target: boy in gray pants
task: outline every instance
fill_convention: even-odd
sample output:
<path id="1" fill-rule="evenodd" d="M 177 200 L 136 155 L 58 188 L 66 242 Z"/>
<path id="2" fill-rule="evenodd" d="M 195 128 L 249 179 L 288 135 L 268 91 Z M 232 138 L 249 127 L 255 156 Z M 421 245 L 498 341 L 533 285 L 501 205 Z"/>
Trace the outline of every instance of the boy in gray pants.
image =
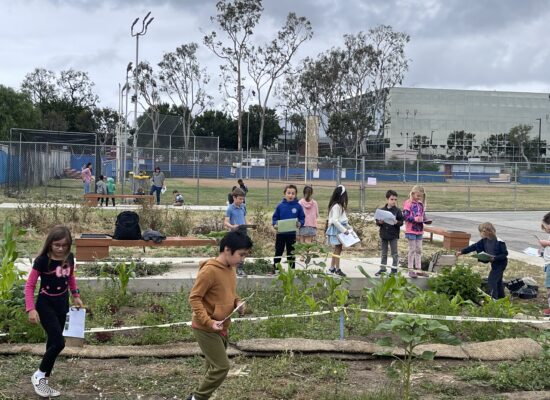
<path id="1" fill-rule="evenodd" d="M 391 273 L 393 274 L 397 273 L 398 257 L 397 243 L 400 233 L 400 227 L 403 225 L 404 219 L 402 212 L 397 206 L 397 202 L 398 194 L 393 190 L 387 190 L 386 195 L 387 202 L 380 210 L 389 211 L 395 216 L 396 224 L 392 225 L 381 220 L 377 220 L 376 222 L 379 227 L 380 231 L 379 233 L 381 241 L 381 263 L 379 271 L 374 275 L 378 276 L 386 272 L 386 268 L 388 255 L 388 245 L 390 248 L 393 260 Z"/>

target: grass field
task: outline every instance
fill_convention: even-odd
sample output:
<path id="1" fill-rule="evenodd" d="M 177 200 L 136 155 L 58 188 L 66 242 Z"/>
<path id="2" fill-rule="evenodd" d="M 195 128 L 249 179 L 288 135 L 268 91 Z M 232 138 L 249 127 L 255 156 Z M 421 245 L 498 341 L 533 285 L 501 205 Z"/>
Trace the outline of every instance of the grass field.
<path id="1" fill-rule="evenodd" d="M 475 211 L 498 210 L 546 210 L 546 201 L 550 196 L 550 186 L 503 184 L 489 184 L 485 182 L 470 183 L 426 183 L 422 185 L 426 188 L 428 211 Z M 227 194 L 236 183 L 236 179 L 215 179 L 169 178 L 167 182 L 167 192 L 161 196 L 161 204 L 171 204 L 173 200 L 172 191 L 176 189 L 183 193 L 187 205 L 226 205 Z M 45 200 L 67 202 L 81 202 L 83 190 L 79 179 L 58 179 L 51 180 L 48 186 L 36 187 L 18 194 L 18 198 L 7 197 L 4 192 L 0 196 L 0 202 L 13 202 L 19 200 L 26 202 L 37 202 Z M 305 183 L 296 181 L 290 182 L 285 181 L 247 180 L 246 183 L 249 188 L 247 199 L 250 208 L 258 204 L 273 209 L 281 199 L 284 186 L 288 183 L 297 184 L 300 196 Z M 396 182 L 380 182 L 375 186 L 367 186 L 365 190 L 365 210 L 372 210 L 384 203 L 385 193 L 388 189 L 395 189 L 399 194 L 402 203 L 415 182 L 408 183 Z M 332 181 L 313 181 L 314 198 L 318 201 L 321 213 L 325 214 L 329 199 L 336 183 Z M 360 201 L 361 197 L 360 182 L 346 182 L 342 183 L 347 187 L 351 209 L 358 212 L 361 208 Z M 130 185 L 126 184 L 125 193 L 129 193 Z M 121 184 L 116 189 L 122 194 Z"/>

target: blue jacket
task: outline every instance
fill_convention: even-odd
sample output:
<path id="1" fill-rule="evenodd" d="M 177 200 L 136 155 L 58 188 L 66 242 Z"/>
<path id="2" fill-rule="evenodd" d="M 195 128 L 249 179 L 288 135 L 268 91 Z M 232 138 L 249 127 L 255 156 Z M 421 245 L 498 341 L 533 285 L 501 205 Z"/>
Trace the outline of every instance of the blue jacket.
<path id="1" fill-rule="evenodd" d="M 507 265 L 507 257 L 508 253 L 506 245 L 504 241 L 497 239 L 493 255 L 494 259 L 491 263 L 491 268 L 498 268 L 504 270 Z M 474 251 L 478 253 L 485 251 L 485 243 L 486 239 L 482 239 L 477 242 L 461 250 L 461 254 L 467 254 Z"/>
<path id="2" fill-rule="evenodd" d="M 286 219 L 297 218 L 297 219 L 301 226 L 303 226 L 305 222 L 305 215 L 302 207 L 296 199 L 290 202 L 283 198 L 276 208 L 273 214 L 272 219 L 272 225 L 276 225 L 277 221 Z M 280 234 L 296 234 L 292 232 L 282 233 Z"/>

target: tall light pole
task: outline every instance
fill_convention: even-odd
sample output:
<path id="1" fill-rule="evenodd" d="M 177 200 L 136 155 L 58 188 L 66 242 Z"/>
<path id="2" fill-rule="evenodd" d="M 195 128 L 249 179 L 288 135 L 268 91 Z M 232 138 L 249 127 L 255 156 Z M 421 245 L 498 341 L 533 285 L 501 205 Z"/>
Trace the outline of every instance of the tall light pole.
<path id="1" fill-rule="evenodd" d="M 249 139 L 249 123 L 250 111 L 250 107 L 247 113 L 247 140 L 246 144 L 247 152 L 248 166 L 247 171 L 248 169 L 247 179 L 250 179 L 250 169 L 251 167 L 250 162 L 250 158 Z"/>
<path id="2" fill-rule="evenodd" d="M 134 28 L 138 21 L 139 21 L 139 17 L 135 19 L 131 26 L 131 36 L 136 38 L 136 55 L 135 59 L 134 80 L 135 97 L 134 99 L 135 103 L 134 112 L 134 132 L 133 147 L 134 151 L 133 164 L 133 168 L 134 174 L 138 172 L 137 159 L 137 136 L 138 124 L 137 119 L 138 97 L 138 77 L 139 71 L 138 67 L 139 43 L 139 37 L 144 35 L 147 33 L 147 29 L 150 24 L 154 19 L 154 17 L 149 18 L 151 13 L 149 11 L 143 19 L 141 31 L 134 32 Z"/>

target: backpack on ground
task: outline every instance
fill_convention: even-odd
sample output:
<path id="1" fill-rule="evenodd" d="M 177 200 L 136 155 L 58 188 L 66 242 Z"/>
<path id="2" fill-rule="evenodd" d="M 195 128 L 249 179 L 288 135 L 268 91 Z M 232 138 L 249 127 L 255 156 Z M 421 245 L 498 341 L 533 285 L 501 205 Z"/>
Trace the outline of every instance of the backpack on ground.
<path id="1" fill-rule="evenodd" d="M 139 223 L 139 216 L 136 212 L 130 211 L 125 211 L 118 214 L 117 216 L 113 238 L 119 240 L 142 240 L 141 229 Z"/>

